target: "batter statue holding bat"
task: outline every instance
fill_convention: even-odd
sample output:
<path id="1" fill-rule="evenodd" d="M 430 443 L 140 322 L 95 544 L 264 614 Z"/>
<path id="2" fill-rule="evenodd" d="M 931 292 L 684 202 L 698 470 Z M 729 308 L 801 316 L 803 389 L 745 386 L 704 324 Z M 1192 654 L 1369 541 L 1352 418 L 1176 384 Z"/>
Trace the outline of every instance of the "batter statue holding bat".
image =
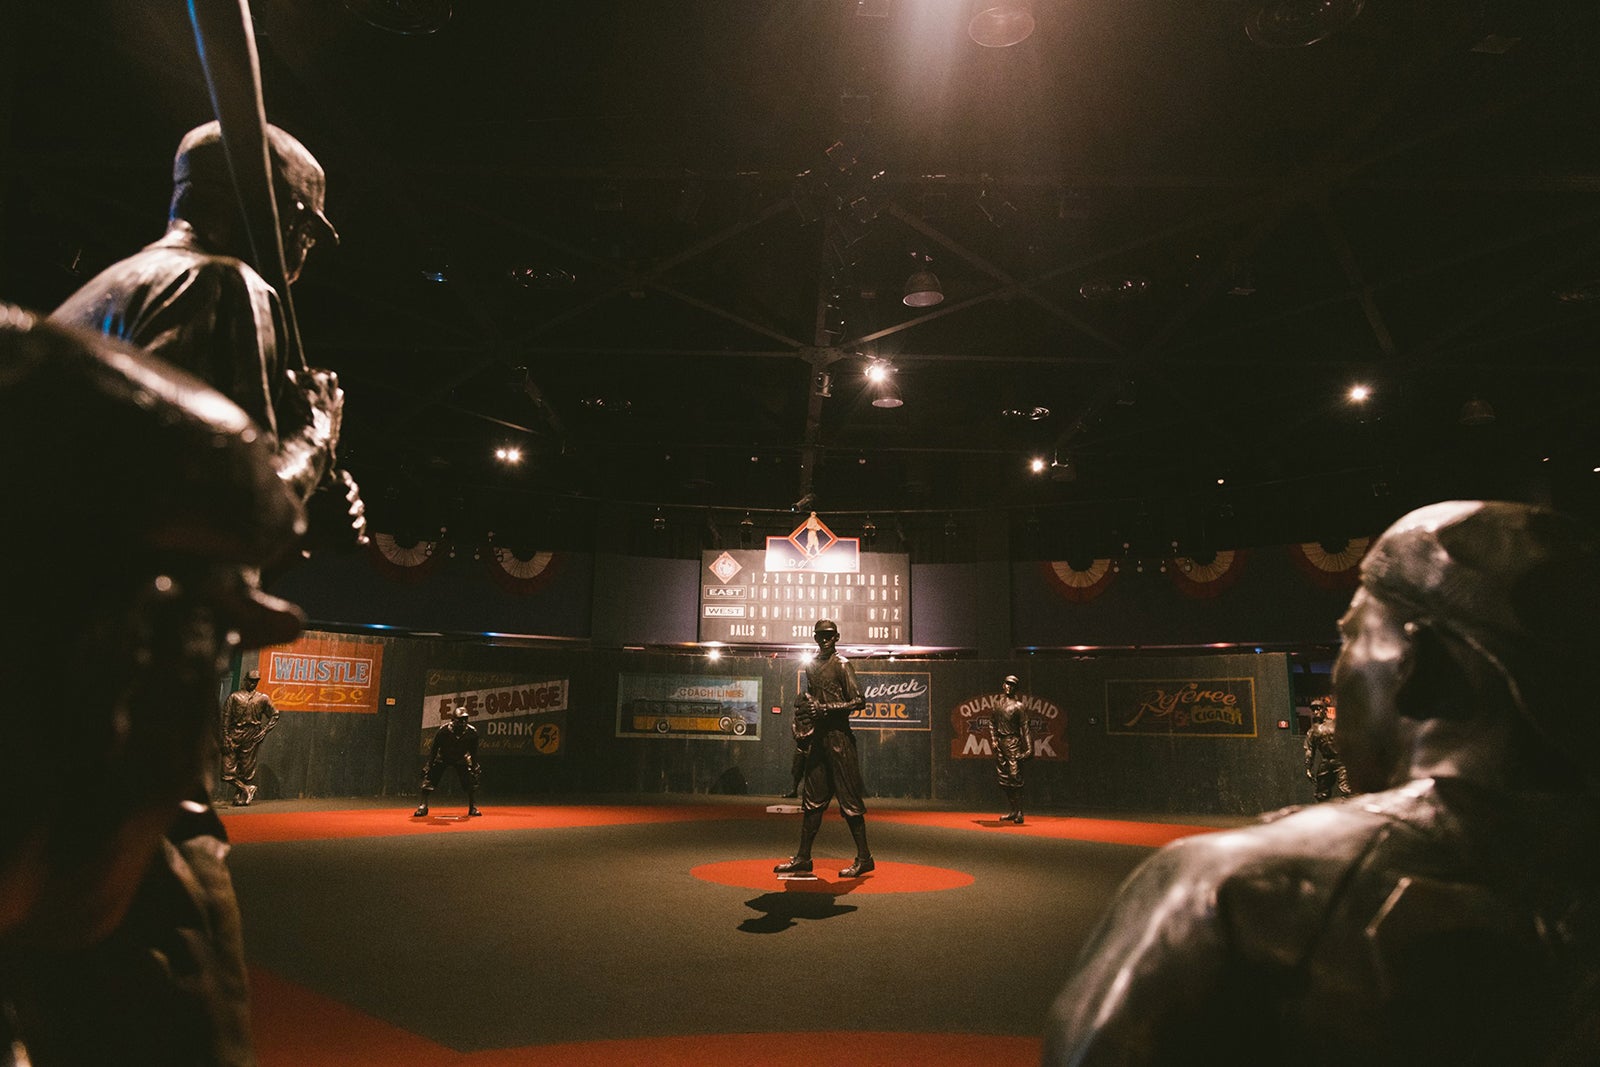
<path id="1" fill-rule="evenodd" d="M 345 396 L 333 371 L 305 368 L 286 329 L 282 296 L 247 261 L 251 246 L 231 181 L 219 124 L 213 121 L 188 132 L 181 141 L 174 160 L 174 188 L 165 236 L 95 276 L 53 313 L 52 318 L 128 341 L 206 381 L 244 409 L 274 448 L 279 477 L 311 511 L 313 534 L 326 543 L 362 541 L 365 529 L 364 509 L 353 479 L 333 467 Z M 286 282 L 297 280 L 313 246 L 339 240 L 324 211 L 326 179 L 322 167 L 297 139 L 275 126 L 267 126 L 267 136 L 280 221 Z"/>

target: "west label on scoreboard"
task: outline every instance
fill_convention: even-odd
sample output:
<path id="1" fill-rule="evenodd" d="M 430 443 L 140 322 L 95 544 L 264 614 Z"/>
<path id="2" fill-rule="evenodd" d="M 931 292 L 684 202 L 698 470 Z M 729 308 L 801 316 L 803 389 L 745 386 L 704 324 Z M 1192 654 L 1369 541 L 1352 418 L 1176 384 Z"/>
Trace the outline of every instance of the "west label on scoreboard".
<path id="1" fill-rule="evenodd" d="M 787 537 L 768 537 L 766 550 L 711 550 L 702 554 L 699 640 L 748 645 L 810 644 L 817 619 L 830 617 L 839 625 L 844 646 L 904 646 L 910 641 L 910 570 L 908 554 L 862 553 L 858 538 L 837 537 L 814 513 Z"/>

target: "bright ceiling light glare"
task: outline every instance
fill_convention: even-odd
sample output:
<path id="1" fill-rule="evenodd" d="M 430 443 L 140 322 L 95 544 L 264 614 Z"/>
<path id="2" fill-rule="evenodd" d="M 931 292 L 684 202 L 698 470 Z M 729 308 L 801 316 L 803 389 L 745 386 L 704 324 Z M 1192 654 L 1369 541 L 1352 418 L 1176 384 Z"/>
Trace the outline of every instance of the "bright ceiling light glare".
<path id="1" fill-rule="evenodd" d="M 1361 403 L 1366 401 L 1371 397 L 1372 391 L 1370 387 L 1364 384 L 1354 384 L 1349 390 L 1347 395 L 1352 402 Z"/>
<path id="2" fill-rule="evenodd" d="M 497 459 L 503 463 L 510 464 L 516 464 L 521 462 L 522 456 L 520 449 L 513 447 L 501 447 L 496 449 L 495 455 Z"/>
<path id="3" fill-rule="evenodd" d="M 868 380 L 875 383 L 880 383 L 886 381 L 889 375 L 889 368 L 884 362 L 874 361 L 867 366 L 865 373 Z"/>
<path id="4" fill-rule="evenodd" d="M 713 661 L 721 660 L 721 649 L 717 647 L 712 647 L 707 650 L 706 655 L 708 660 Z"/>
<path id="5" fill-rule="evenodd" d="M 1036 474 L 1041 473 L 1046 469 L 1047 465 L 1046 461 L 1041 457 L 1036 456 L 1031 459 L 1029 463 L 1029 467 L 1030 471 Z"/>

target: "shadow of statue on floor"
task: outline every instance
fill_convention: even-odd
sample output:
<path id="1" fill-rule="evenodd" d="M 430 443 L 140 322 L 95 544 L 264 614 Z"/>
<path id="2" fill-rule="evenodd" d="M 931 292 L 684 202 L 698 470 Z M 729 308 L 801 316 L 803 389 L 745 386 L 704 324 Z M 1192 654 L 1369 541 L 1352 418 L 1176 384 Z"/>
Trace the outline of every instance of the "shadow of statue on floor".
<path id="1" fill-rule="evenodd" d="M 745 906 L 759 913 L 757 917 L 747 918 L 737 926 L 741 932 L 760 934 L 778 933 L 796 926 L 798 920 L 824 920 L 857 911 L 857 906 L 839 904 L 836 899 L 851 892 L 856 886 L 833 884 L 821 890 L 789 889 L 766 893 L 745 902 Z"/>

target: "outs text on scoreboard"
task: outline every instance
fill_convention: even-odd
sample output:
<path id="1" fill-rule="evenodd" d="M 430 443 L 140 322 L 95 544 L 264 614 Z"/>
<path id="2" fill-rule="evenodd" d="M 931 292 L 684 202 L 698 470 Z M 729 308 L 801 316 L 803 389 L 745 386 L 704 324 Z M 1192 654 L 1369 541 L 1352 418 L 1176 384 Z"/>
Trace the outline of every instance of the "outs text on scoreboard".
<path id="1" fill-rule="evenodd" d="M 858 538 L 837 536 L 814 512 L 788 536 L 767 538 L 767 550 L 710 550 L 703 555 L 699 621 L 700 640 L 744 644 L 790 645 L 811 642 L 815 620 L 830 617 L 839 624 L 845 645 L 908 645 L 910 626 L 910 574 L 908 555 L 861 553 Z"/>

